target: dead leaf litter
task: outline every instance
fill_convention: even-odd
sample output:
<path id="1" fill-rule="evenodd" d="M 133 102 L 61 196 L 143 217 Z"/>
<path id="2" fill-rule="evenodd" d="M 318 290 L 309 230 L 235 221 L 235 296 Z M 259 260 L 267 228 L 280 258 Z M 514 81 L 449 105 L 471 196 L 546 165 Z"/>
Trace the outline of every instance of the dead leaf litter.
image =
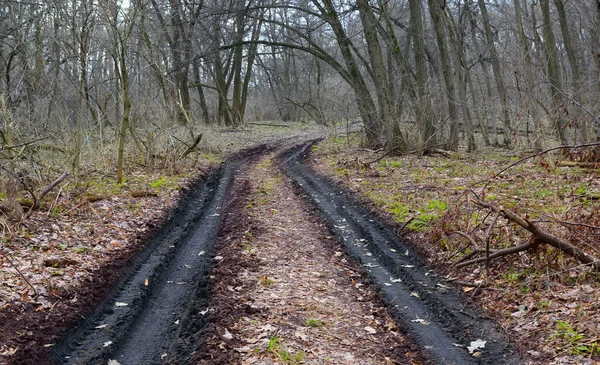
<path id="1" fill-rule="evenodd" d="M 247 200 L 239 214 L 247 217 L 246 222 L 228 237 L 224 237 L 216 255 L 231 257 L 217 263 L 213 271 L 216 288 L 212 307 L 212 316 L 201 364 L 277 364 L 321 364 L 325 362 L 335 364 L 420 364 L 424 362 L 413 344 L 399 332 L 388 311 L 354 262 L 347 258 L 338 244 L 300 197 L 295 194 L 290 182 L 281 174 L 269 157 L 245 173 L 249 188 Z"/>

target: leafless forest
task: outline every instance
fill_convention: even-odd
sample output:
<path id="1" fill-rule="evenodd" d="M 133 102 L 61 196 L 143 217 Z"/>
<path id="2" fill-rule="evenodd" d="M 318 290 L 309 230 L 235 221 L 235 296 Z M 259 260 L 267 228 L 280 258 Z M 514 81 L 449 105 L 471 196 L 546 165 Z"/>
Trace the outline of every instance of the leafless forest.
<path id="1" fill-rule="evenodd" d="M 303 120 L 325 124 L 359 120 L 364 126 L 368 146 L 394 148 L 399 152 L 426 153 L 434 149 L 474 151 L 480 144 L 539 149 L 552 145 L 579 144 L 597 140 L 600 132 L 600 0 L 391 0 L 358 0 L 349 2 L 332 0 L 254 0 L 8 1 L 0 2 L 0 96 L 1 102 L 0 163 L 5 180 L 45 179 L 51 181 L 65 170 L 80 173 L 83 166 L 95 166 L 100 158 L 108 159 L 118 181 L 123 179 L 123 160 L 146 165 L 157 159 L 180 158 L 202 141 L 200 132 L 207 124 L 239 128 L 249 121 Z"/>

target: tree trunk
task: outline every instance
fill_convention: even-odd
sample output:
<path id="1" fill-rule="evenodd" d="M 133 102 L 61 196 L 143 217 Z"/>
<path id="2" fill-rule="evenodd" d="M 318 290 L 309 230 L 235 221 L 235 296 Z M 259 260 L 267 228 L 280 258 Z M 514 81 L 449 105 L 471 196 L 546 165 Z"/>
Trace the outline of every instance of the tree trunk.
<path id="1" fill-rule="evenodd" d="M 418 149 L 419 154 L 428 153 L 432 151 L 436 147 L 435 130 L 430 113 L 430 96 L 426 89 L 426 85 L 428 77 L 427 73 L 426 62 L 423 27 L 421 11 L 421 2 L 418 0 L 409 0 L 411 31 L 411 35 L 414 45 L 414 51 L 416 83 L 417 96 L 419 101 L 415 107 L 416 117 L 416 122 L 420 129 L 420 139 Z"/>
<path id="2" fill-rule="evenodd" d="M 547 65 L 547 75 L 549 83 L 549 91 L 553 104 L 555 112 L 554 119 L 554 123 L 555 131 L 562 145 L 568 145 L 569 143 L 566 133 L 563 110 L 564 106 L 561 67 L 551 22 L 549 6 L 549 0 L 540 0 L 540 4 L 543 18 L 543 33 L 545 50 L 548 58 Z"/>
<path id="3" fill-rule="evenodd" d="M 464 52 L 465 44 L 465 35 L 460 26 L 454 23 L 446 11 L 442 12 L 448 34 L 450 47 L 452 51 L 457 75 L 458 91 L 460 102 L 460 110 L 464 111 L 463 126 L 467 141 L 467 152 L 474 152 L 477 148 L 474 133 L 472 117 L 467 98 L 467 87 L 469 79 L 469 70 Z"/>
<path id="4" fill-rule="evenodd" d="M 242 122 L 245 116 L 248 96 L 249 85 L 252 78 L 253 70 L 254 65 L 257 54 L 257 45 L 258 44 L 254 43 L 249 46 L 244 79 L 243 82 L 241 97 L 241 107 L 240 111 Z M 259 21 L 255 24 L 252 36 L 252 41 L 255 42 L 259 39 L 262 27 L 262 21 Z"/>
<path id="5" fill-rule="evenodd" d="M 444 6 L 445 2 L 442 5 L 439 0 L 428 0 L 429 11 L 433 21 L 433 25 L 440 54 L 443 78 L 446 90 L 446 96 L 448 108 L 448 118 L 450 121 L 450 130 L 449 141 L 445 144 L 444 148 L 453 151 L 458 151 L 458 121 L 456 101 L 456 94 L 451 63 L 447 47 L 446 32 L 443 21 L 443 16 L 440 12 L 445 12 Z"/>
<path id="6" fill-rule="evenodd" d="M 503 143 L 506 147 L 510 147 L 512 143 L 512 133 L 513 133 L 510 115 L 508 107 L 506 89 L 504 85 L 500 64 L 494 40 L 486 5 L 485 4 L 485 0 L 478 0 L 479 7 L 481 12 L 486 38 L 487 45 L 491 60 L 493 73 L 499 96 L 501 105 L 503 122 L 504 126 Z"/>
<path id="7" fill-rule="evenodd" d="M 177 119 L 181 125 L 187 125 L 189 117 L 190 105 L 190 100 L 188 82 L 188 73 L 189 67 L 188 60 L 185 59 L 186 54 L 185 49 L 191 41 L 187 39 L 181 14 L 182 13 L 181 4 L 178 0 L 169 0 L 171 11 L 171 21 L 173 32 L 172 43 L 170 44 L 173 57 L 173 66 L 175 70 L 175 81 L 176 91 L 175 95 L 176 99 L 175 102 L 177 105 L 176 111 Z"/>
<path id="8" fill-rule="evenodd" d="M 346 64 L 348 74 L 346 79 L 350 84 L 355 94 L 358 109 L 364 124 L 368 144 L 372 147 L 380 147 L 383 128 L 381 120 L 377 117 L 377 109 L 355 59 L 352 53 L 352 47 L 351 40 L 348 36 L 341 22 L 338 14 L 331 0 L 323 0 L 324 6 L 313 0 L 313 4 L 319 8 L 321 12 L 332 28 L 334 33 L 343 58 Z"/>
<path id="9" fill-rule="evenodd" d="M 553 0 L 559 16 L 559 21 L 564 45 L 571 71 L 572 81 L 572 86 L 573 98 L 579 105 L 583 105 L 581 76 L 577 51 L 573 42 L 573 38 L 569 30 L 566 14 L 563 2 L 565 0 Z M 572 112 L 571 119 L 575 120 L 575 124 L 579 129 L 580 136 L 585 144 L 588 140 L 587 125 L 583 112 L 579 107 L 575 107 Z"/>
<path id="10" fill-rule="evenodd" d="M 538 153 L 543 149 L 542 142 L 542 123 L 535 100 L 535 87 L 533 72 L 533 65 L 532 61 L 530 43 L 525 34 L 522 20 L 520 0 L 513 0 L 515 11 L 515 17 L 518 34 L 524 56 L 525 64 L 524 62 L 525 84 L 527 93 L 525 107 L 526 111 L 530 113 L 534 123 L 535 128 L 534 135 L 534 148 Z"/>
<path id="11" fill-rule="evenodd" d="M 399 145 L 399 149 L 405 149 L 406 144 L 401 134 L 395 136 L 393 132 L 393 126 L 391 101 L 388 77 L 377 30 L 378 24 L 368 0 L 357 0 L 357 5 L 363 27 L 371 67 L 373 76 L 373 83 L 379 106 L 379 117 L 382 131 L 386 131 L 385 135 L 394 137 Z"/>
<path id="12" fill-rule="evenodd" d="M 243 57 L 243 46 L 242 42 L 245 35 L 245 28 L 244 26 L 245 14 L 243 10 L 244 2 L 241 0 L 238 4 L 237 14 L 235 17 L 235 28 L 237 37 L 236 41 L 240 43 L 233 50 L 234 54 L 233 57 L 232 72 L 234 73 L 233 80 L 232 123 L 234 127 L 240 127 L 243 123 L 242 100 L 242 79 Z"/>
<path id="13" fill-rule="evenodd" d="M 202 116 L 204 123 L 210 123 L 210 118 L 207 104 L 204 92 L 200 75 L 200 65 L 198 60 L 195 60 L 193 64 L 193 73 L 195 80 L 196 89 L 198 94 L 199 102 L 201 108 Z"/>
<path id="14" fill-rule="evenodd" d="M 129 121 L 131 106 L 130 92 L 128 82 L 128 71 L 126 65 L 126 55 L 125 50 L 126 46 L 122 39 L 120 42 L 120 52 L 119 56 L 120 62 L 120 74 L 123 96 L 123 115 L 119 135 L 119 140 L 117 162 L 117 183 L 123 183 L 123 167 L 124 147 L 126 134 L 129 128 Z"/>
<path id="15" fill-rule="evenodd" d="M 491 84 L 488 77 L 489 71 L 487 63 L 483 60 L 482 49 L 478 41 L 476 31 L 477 25 L 472 13 L 469 3 L 465 3 L 465 14 L 469 20 L 471 37 L 475 47 L 475 49 L 478 54 L 479 62 L 478 62 L 481 67 L 483 73 L 483 77 L 486 89 L 486 93 L 482 95 L 484 100 L 483 104 L 485 109 L 483 111 L 475 105 L 475 109 L 484 141 L 485 145 L 490 147 L 491 143 L 489 134 L 488 121 L 487 117 L 491 109 L 492 91 Z M 474 87 L 472 78 L 468 75 L 468 84 L 472 95 L 477 95 Z M 497 134 L 494 132 L 494 144 L 497 145 Z"/>

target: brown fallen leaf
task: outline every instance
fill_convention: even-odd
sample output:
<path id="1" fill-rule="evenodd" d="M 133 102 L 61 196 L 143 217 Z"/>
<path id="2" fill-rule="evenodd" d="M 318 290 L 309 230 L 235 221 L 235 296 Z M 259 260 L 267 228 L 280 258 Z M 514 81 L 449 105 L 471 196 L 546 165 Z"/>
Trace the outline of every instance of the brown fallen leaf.
<path id="1" fill-rule="evenodd" d="M 370 326 L 367 326 L 363 328 L 369 333 L 374 334 L 377 332 L 374 328 Z"/>

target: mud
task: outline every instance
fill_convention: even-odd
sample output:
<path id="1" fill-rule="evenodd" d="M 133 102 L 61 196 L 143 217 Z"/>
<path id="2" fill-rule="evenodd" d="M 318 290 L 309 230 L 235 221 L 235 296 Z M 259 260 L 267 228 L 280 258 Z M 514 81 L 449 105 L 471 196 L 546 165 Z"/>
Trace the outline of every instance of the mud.
<path id="1" fill-rule="evenodd" d="M 522 362 L 517 352 L 512 348 L 500 330 L 477 309 L 468 307 L 457 292 L 435 275 L 393 232 L 390 228 L 379 222 L 373 214 L 343 192 L 329 179 L 315 174 L 302 163 L 313 143 L 298 144 L 281 155 L 286 172 L 316 208 L 329 228 L 344 246 L 348 254 L 360 262 L 370 277 L 379 285 L 381 293 L 394 313 L 399 324 L 416 341 L 431 360 L 441 364 L 517 364 Z M 471 351 L 466 350 L 476 340 L 485 341 L 484 347 Z"/>
<path id="2" fill-rule="evenodd" d="M 420 355 L 419 348 L 407 337 L 398 333 L 390 314 L 368 277 L 359 274 L 361 270 L 355 261 L 342 254 L 343 249 L 322 223 L 321 219 L 287 179 L 282 179 L 280 164 L 270 165 L 271 158 L 266 157 L 257 165 L 251 166 L 236 180 L 228 209 L 215 254 L 224 258 L 216 262 L 211 272 L 211 289 L 210 315 L 198 363 L 215 365 L 283 363 L 268 345 L 270 337 L 276 336 L 290 353 L 302 353 L 302 364 L 319 364 L 328 363 L 341 365 L 370 364 L 431 364 Z M 318 318 L 324 324 L 322 329 L 309 328 L 306 323 L 306 318 Z M 267 285 L 259 278 L 269 278 L 272 282 Z M 373 325 L 373 333 L 364 332 Z"/>
<path id="3" fill-rule="evenodd" d="M 105 364 L 110 360 L 117 360 L 120 364 L 185 363 L 196 349 L 205 323 L 203 312 L 209 297 L 206 274 L 212 260 L 212 252 L 221 221 L 220 212 L 230 186 L 236 175 L 246 162 L 267 150 L 265 145 L 238 154 L 194 187 L 181 206 L 174 211 L 170 218 L 147 243 L 145 249 L 135 261 L 132 270 L 100 307 L 81 324 L 71 331 L 55 346 L 51 356 L 53 362 L 61 364 Z"/>

